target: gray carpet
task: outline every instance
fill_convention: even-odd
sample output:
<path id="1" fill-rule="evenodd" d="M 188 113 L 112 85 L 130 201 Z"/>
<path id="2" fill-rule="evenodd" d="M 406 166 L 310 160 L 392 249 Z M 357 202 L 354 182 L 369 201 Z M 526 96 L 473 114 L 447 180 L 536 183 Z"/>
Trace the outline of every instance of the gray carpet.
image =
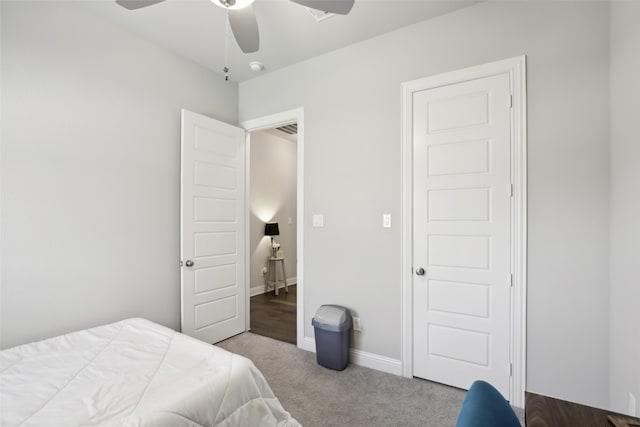
<path id="1" fill-rule="evenodd" d="M 465 397 L 465 391 L 424 380 L 405 378 L 350 364 L 343 372 L 335 371 L 319 366 L 313 353 L 298 349 L 295 345 L 278 341 L 248 332 L 231 338 L 216 345 L 251 359 L 264 375 L 284 407 L 305 427 L 348 426 L 455 426 L 459 410 Z"/>

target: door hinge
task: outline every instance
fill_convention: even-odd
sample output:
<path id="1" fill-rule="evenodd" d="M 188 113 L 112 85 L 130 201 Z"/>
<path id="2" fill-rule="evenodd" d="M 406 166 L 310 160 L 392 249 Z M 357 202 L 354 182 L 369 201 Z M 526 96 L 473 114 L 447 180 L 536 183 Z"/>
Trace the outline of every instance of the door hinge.
<path id="1" fill-rule="evenodd" d="M 512 273 L 510 275 L 510 287 L 513 287 L 514 285 L 514 277 Z"/>
<path id="2" fill-rule="evenodd" d="M 510 184 L 510 197 L 513 197 L 514 195 L 514 184 Z"/>
<path id="3" fill-rule="evenodd" d="M 509 108 L 513 108 L 513 95 L 510 95 L 509 100 Z"/>
<path id="4" fill-rule="evenodd" d="M 184 261 L 180 260 L 180 267 L 183 267 L 183 262 Z"/>
<path id="5" fill-rule="evenodd" d="M 512 377 L 513 375 L 513 365 L 511 362 L 509 365 L 509 377 Z"/>

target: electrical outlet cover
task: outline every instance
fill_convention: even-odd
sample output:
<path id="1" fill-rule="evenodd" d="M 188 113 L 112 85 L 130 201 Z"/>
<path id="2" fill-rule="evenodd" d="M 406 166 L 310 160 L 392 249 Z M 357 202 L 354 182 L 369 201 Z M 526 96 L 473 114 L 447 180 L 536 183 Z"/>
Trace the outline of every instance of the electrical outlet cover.
<path id="1" fill-rule="evenodd" d="M 361 322 L 359 317 L 353 317 L 353 327 L 354 331 L 361 331 Z"/>

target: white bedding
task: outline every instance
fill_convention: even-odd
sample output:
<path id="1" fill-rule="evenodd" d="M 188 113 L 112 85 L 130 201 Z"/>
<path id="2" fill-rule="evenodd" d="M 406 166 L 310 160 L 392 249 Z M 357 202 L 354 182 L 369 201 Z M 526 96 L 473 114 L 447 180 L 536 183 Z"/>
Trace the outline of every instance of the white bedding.
<path id="1" fill-rule="evenodd" d="M 262 375 L 250 360 L 217 347 L 204 343 L 143 319 L 129 319 L 123 321 L 13 348 L 0 352 L 0 426 L 70 426 L 87 425 L 122 426 L 300 426 L 280 404 Z"/>

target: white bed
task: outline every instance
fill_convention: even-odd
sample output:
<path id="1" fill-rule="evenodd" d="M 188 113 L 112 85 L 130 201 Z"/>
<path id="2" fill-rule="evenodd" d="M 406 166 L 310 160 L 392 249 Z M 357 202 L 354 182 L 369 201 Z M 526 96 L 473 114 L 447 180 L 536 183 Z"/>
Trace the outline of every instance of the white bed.
<path id="1" fill-rule="evenodd" d="M 17 347 L 0 352 L 0 426 L 76 426 L 81 425 L 132 426 L 299 426 L 274 395 L 263 376 L 250 360 L 217 347 L 207 344 L 143 319 L 130 319 Z"/>

